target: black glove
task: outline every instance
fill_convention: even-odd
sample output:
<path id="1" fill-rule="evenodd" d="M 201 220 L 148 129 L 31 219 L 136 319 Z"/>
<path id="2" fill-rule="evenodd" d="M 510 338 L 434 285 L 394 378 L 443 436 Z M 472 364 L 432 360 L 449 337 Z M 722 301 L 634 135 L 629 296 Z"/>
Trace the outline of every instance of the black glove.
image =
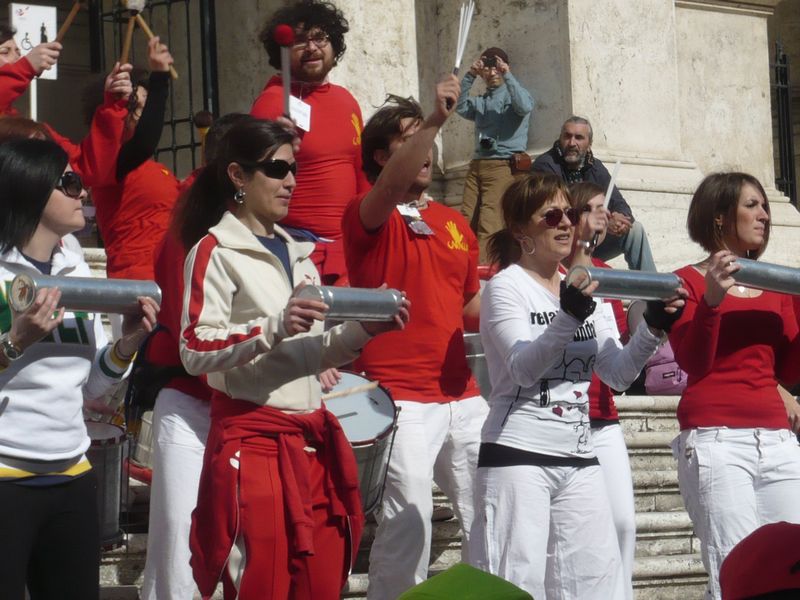
<path id="1" fill-rule="evenodd" d="M 672 326 L 680 317 L 685 307 L 681 307 L 673 313 L 667 313 L 665 310 L 666 306 L 664 302 L 659 300 L 648 300 L 643 316 L 646 323 L 651 327 L 665 332 L 669 332 Z"/>
<path id="2" fill-rule="evenodd" d="M 561 310 L 572 316 L 576 319 L 582 322 L 594 312 L 596 305 L 595 301 L 589 296 L 584 295 L 578 288 L 572 285 L 568 285 L 562 280 L 560 286 L 560 304 Z"/>

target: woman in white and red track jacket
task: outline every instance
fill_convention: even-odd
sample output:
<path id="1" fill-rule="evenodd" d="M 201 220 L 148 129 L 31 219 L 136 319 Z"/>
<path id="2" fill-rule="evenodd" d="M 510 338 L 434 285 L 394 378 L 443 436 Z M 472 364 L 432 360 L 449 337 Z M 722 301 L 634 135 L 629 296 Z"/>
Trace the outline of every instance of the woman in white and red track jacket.
<path id="1" fill-rule="evenodd" d="M 192 568 L 202 596 L 209 597 L 222 578 L 226 598 L 243 597 L 338 599 L 358 544 L 363 521 L 355 460 L 336 418 L 323 407 L 318 372 L 352 361 L 371 337 L 390 327 L 402 327 L 409 316 L 406 307 L 394 323 L 361 325 L 352 321 L 324 331 L 325 304 L 293 296 L 297 285 L 321 283 L 310 257 L 314 244 L 297 243 L 275 223 L 286 215 L 295 182 L 292 136 L 275 123 L 258 120 L 236 124 L 223 138 L 216 160 L 199 175 L 186 201 L 182 235 L 184 243 L 194 241 L 203 224 L 218 221 L 188 254 L 185 267 L 185 287 L 180 356 L 189 374 L 205 374 L 212 390 L 211 423 L 191 534 Z"/>

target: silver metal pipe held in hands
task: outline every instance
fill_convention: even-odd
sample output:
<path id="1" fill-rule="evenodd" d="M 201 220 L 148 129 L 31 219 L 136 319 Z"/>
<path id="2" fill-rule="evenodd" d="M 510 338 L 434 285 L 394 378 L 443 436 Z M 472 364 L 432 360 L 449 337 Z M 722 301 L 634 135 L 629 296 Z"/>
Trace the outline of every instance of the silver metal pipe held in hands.
<path id="1" fill-rule="evenodd" d="M 392 289 L 381 290 L 377 289 L 306 285 L 298 291 L 297 297 L 323 301 L 329 308 L 325 318 L 336 320 L 377 321 L 390 321 L 398 314 L 403 302 L 403 296 L 398 290 Z"/>
<path id="2" fill-rule="evenodd" d="M 17 275 L 12 281 L 9 302 L 15 312 L 25 312 L 34 302 L 39 289 L 57 287 L 61 292 L 59 305 L 72 312 L 77 311 L 126 314 L 136 314 L 140 312 L 139 297 L 145 296 L 153 299 L 160 304 L 162 295 L 159 286 L 153 281 L 117 279 L 107 279 L 87 277 L 68 277 L 26 273 Z"/>
<path id="3" fill-rule="evenodd" d="M 599 281 L 598 289 L 591 295 L 598 297 L 650 300 L 664 300 L 675 296 L 677 288 L 681 285 L 680 278 L 676 274 L 610 269 L 577 265 L 570 269 L 565 279 L 568 285 L 573 284 L 582 289 L 594 281 Z"/>
<path id="4" fill-rule="evenodd" d="M 800 295 L 800 269 L 743 258 L 736 258 L 735 262 L 741 267 L 732 275 L 737 284 L 757 289 L 765 290 L 794 295 Z"/>

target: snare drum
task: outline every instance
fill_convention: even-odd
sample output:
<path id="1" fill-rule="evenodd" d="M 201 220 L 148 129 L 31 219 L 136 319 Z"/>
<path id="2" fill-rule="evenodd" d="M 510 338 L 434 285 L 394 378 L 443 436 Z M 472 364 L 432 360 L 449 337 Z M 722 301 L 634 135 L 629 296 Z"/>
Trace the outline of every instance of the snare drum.
<path id="1" fill-rule="evenodd" d="M 122 460 L 125 441 L 125 432 L 121 427 L 106 423 L 87 421 L 86 426 L 92 443 L 86 454 L 97 477 L 97 494 L 98 516 L 100 528 L 100 542 L 102 547 L 116 546 L 122 539 L 123 535 L 120 525 L 120 512 L 122 477 Z"/>
<path id="2" fill-rule="evenodd" d="M 340 371 L 342 379 L 329 393 L 329 399 L 323 394 L 323 399 L 328 410 L 334 414 L 340 422 L 344 432 L 353 449 L 356 458 L 363 509 L 366 515 L 378 508 L 382 497 L 394 435 L 396 420 L 396 407 L 388 392 L 379 386 L 366 390 L 362 389 L 371 382 L 355 373 Z M 344 393 L 353 388 L 362 388 L 352 393 Z"/>

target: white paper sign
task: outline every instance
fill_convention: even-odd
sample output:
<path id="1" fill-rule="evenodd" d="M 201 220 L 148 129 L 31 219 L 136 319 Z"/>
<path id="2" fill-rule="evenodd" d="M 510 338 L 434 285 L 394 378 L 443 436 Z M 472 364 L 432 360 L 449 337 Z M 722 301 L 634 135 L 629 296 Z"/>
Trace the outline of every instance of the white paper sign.
<path id="1" fill-rule="evenodd" d="M 311 107 L 310 105 L 295 97 L 290 95 L 289 100 L 290 115 L 299 128 L 307 132 L 310 132 L 311 120 Z"/>
<path id="2" fill-rule="evenodd" d="M 57 14 L 56 7 L 17 3 L 10 3 L 10 16 L 11 26 L 17 31 L 14 38 L 23 56 L 27 54 L 36 46 L 42 43 L 55 40 L 57 33 Z M 47 70 L 42 72 L 40 79 L 57 80 L 57 64 Z"/>

